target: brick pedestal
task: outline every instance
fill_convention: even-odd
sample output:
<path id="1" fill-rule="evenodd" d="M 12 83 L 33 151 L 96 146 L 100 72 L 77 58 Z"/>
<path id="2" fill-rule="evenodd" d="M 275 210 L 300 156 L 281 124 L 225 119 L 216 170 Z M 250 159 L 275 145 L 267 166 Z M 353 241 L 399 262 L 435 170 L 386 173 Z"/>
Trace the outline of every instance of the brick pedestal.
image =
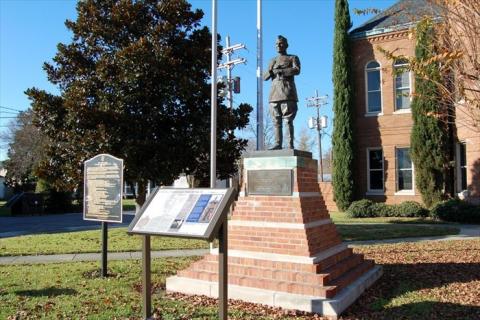
<path id="1" fill-rule="evenodd" d="M 381 275 L 381 269 L 370 260 L 365 260 L 362 255 L 356 254 L 342 242 L 336 229 L 330 218 L 319 190 L 317 179 L 317 162 L 311 158 L 311 153 L 292 150 L 254 152 L 244 158 L 244 182 L 229 223 L 228 230 L 229 237 L 228 252 L 229 298 L 239 299 L 252 302 L 336 316 L 352 303 L 359 295 Z M 191 294 L 201 294 L 214 297 L 218 296 L 218 263 L 216 251 L 212 251 L 209 255 L 194 263 L 188 268 L 167 279 L 167 290 Z M 262 195 L 248 195 L 248 183 L 247 179 L 249 170 L 292 170 L 292 194 L 288 196 Z"/>

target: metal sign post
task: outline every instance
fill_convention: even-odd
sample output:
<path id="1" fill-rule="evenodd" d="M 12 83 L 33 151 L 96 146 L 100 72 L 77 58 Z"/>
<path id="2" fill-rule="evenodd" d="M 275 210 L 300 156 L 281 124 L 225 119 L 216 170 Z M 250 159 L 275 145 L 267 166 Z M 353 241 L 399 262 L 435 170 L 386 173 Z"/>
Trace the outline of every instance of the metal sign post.
<path id="1" fill-rule="evenodd" d="M 142 289 L 143 311 L 142 309 L 144 319 L 150 319 L 152 314 L 151 305 L 151 250 L 150 235 L 144 235 L 142 241 L 143 239 L 142 246 Z"/>
<path id="2" fill-rule="evenodd" d="M 228 320 L 228 248 L 228 227 L 227 218 L 225 214 L 225 218 L 219 230 L 218 238 L 219 240 L 219 252 L 218 256 L 219 264 L 219 273 L 218 286 L 219 290 L 218 294 L 219 298 L 219 320 Z"/>
<path id="3" fill-rule="evenodd" d="M 107 260 L 108 244 L 108 222 L 102 222 L 102 244 L 101 265 L 101 273 L 102 277 L 107 277 L 108 273 L 107 267 L 107 263 L 108 259 Z"/>

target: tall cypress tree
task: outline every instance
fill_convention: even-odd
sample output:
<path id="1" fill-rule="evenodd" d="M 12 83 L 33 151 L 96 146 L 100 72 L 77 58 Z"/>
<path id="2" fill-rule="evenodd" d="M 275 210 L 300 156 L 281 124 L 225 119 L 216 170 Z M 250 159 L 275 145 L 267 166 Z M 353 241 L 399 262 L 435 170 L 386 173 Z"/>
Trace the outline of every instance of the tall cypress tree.
<path id="1" fill-rule="evenodd" d="M 349 64 L 351 62 L 350 55 L 350 48 L 348 34 L 351 24 L 348 2 L 347 0 L 336 0 L 335 7 L 335 27 L 334 48 L 333 71 L 334 99 L 333 112 L 334 110 L 333 135 L 332 143 L 333 147 L 333 183 L 334 195 L 337 206 L 340 210 L 346 210 L 353 200 L 354 185 L 353 184 L 353 174 L 352 170 L 354 157 L 353 138 L 353 124 L 352 93 L 351 74 Z"/>
<path id="2" fill-rule="evenodd" d="M 415 88 L 415 94 L 412 103 L 412 110 L 413 124 L 411 138 L 411 155 L 415 168 L 415 177 L 416 185 L 422 196 L 423 203 L 429 207 L 441 199 L 445 184 L 445 167 L 448 157 L 448 145 L 449 137 L 446 123 L 442 119 L 444 106 L 437 85 L 441 78 L 438 63 L 428 61 L 435 55 L 435 38 L 432 20 L 427 19 L 417 24 L 415 55 L 418 62 L 427 64 L 423 75 L 416 75 Z"/>

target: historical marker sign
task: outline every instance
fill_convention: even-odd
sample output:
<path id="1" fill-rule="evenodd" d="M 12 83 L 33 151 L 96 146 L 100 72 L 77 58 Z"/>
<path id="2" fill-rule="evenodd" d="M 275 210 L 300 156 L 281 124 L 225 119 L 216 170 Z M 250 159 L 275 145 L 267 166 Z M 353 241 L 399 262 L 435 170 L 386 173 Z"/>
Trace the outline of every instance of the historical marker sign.
<path id="1" fill-rule="evenodd" d="M 129 226 L 129 232 L 134 234 L 163 235 L 183 237 L 211 239 L 215 236 L 214 232 L 218 227 L 219 218 L 228 211 L 228 206 L 232 201 L 231 197 L 232 193 L 232 189 L 189 189 L 167 188 L 159 188 L 149 199 L 142 209 Z"/>
<path id="2" fill-rule="evenodd" d="M 122 222 L 122 201 L 123 179 L 123 160 L 107 154 L 100 154 L 86 161 L 84 165 L 84 220 L 90 220 L 108 222 Z"/>
<path id="3" fill-rule="evenodd" d="M 280 169 L 276 170 L 247 170 L 247 193 L 250 195 L 265 195 L 288 196 L 292 195 L 293 173 L 291 169 Z"/>

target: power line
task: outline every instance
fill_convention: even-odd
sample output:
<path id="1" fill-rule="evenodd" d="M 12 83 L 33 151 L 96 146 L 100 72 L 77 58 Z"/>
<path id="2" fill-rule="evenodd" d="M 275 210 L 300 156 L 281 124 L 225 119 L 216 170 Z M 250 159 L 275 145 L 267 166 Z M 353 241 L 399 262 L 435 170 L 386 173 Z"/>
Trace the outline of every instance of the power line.
<path id="1" fill-rule="evenodd" d="M 10 107 L 0 106 L 1 109 L 12 110 L 10 111 L 22 112 L 26 110 L 21 110 L 15 109 Z"/>

